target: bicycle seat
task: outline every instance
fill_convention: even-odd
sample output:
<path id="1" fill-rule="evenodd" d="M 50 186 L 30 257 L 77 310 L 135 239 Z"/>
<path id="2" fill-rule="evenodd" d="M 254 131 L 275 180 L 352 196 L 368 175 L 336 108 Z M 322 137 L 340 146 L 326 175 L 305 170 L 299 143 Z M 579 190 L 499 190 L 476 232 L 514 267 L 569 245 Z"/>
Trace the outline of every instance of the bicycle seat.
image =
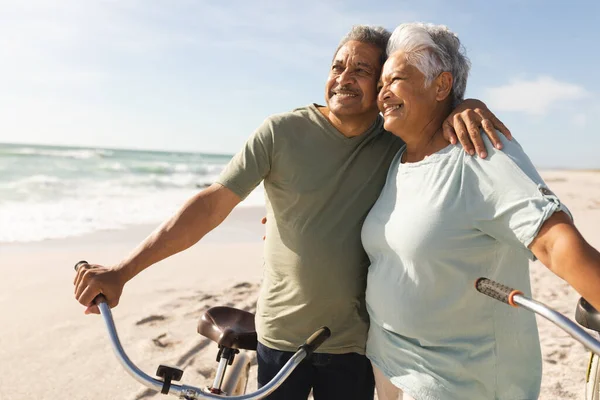
<path id="1" fill-rule="evenodd" d="M 575 318 L 578 323 L 583 326 L 589 329 L 596 331 L 600 331 L 600 313 L 590 304 L 583 298 L 580 298 L 576 309 Z"/>
<path id="2" fill-rule="evenodd" d="M 249 312 L 230 307 L 222 306 L 217 306 L 209 309 L 202 315 L 199 322 L 197 332 L 224 347 L 235 349 L 257 350 L 257 336 L 255 328 L 255 315 Z"/>

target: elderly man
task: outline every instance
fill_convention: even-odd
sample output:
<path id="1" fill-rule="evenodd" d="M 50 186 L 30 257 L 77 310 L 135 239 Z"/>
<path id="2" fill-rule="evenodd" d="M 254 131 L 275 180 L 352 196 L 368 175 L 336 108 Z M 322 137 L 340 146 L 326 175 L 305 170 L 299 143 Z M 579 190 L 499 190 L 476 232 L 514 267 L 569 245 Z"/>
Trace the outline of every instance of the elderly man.
<path id="1" fill-rule="evenodd" d="M 306 399 L 312 388 L 315 399 L 372 399 L 374 390 L 373 374 L 369 361 L 364 355 L 368 321 L 364 300 L 368 259 L 361 244 L 360 236 L 362 223 L 383 187 L 390 163 L 402 144 L 401 140 L 385 131 L 376 103 L 377 93 L 376 86 L 385 57 L 385 48 L 390 33 L 381 28 L 357 26 L 343 39 L 334 56 L 326 86 L 326 106 L 311 105 L 267 118 L 223 171 L 216 183 L 194 196 L 170 219 L 163 224 L 128 257 L 116 266 L 80 270 L 75 281 L 76 299 L 87 307 L 86 312 L 98 312 L 92 301 L 96 295 L 103 292 L 110 306 L 116 306 L 125 283 L 150 265 L 188 248 L 221 223 L 235 206 L 263 180 L 267 199 L 267 238 L 265 244 L 265 273 L 256 313 L 256 324 L 258 335 L 258 374 L 259 386 L 269 381 L 301 343 L 320 325 L 331 327 L 332 336 L 311 359 L 301 364 L 270 399 Z M 492 126 L 506 130 L 479 101 L 462 103 L 447 121 L 446 130 L 451 131 L 452 124 L 465 148 L 473 152 L 470 136 L 480 152 L 484 152 L 479 133 L 480 125 L 491 132 L 492 140 L 499 143 Z M 453 143 L 456 139 L 449 131 L 445 137 Z"/>

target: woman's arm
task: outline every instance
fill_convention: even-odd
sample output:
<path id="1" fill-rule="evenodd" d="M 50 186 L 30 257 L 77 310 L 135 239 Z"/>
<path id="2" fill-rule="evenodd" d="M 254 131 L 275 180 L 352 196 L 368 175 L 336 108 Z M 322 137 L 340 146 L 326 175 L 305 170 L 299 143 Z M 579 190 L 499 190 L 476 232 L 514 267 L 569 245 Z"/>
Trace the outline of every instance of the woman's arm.
<path id="1" fill-rule="evenodd" d="M 468 157 L 463 158 L 464 166 L 463 189 L 469 191 L 469 195 L 465 197 L 466 211 L 471 219 L 475 228 L 497 240 L 512 246 L 526 248 L 530 251 L 530 258 L 536 257 L 553 272 L 567 282 L 596 308 L 600 310 L 600 253 L 587 243 L 574 225 L 566 207 L 548 187 L 516 140 L 509 141 L 499 136 L 504 145 L 504 150 L 500 151 L 490 146 L 490 139 L 483 137 L 486 146 L 490 149 L 488 158 Z"/>
<path id="2" fill-rule="evenodd" d="M 566 281 L 582 296 L 597 309 L 600 310 L 600 253 L 589 244 L 585 240 L 574 225 L 570 217 L 565 212 L 555 212 L 542 226 L 539 232 L 529 247 L 536 257 L 553 272 Z"/>

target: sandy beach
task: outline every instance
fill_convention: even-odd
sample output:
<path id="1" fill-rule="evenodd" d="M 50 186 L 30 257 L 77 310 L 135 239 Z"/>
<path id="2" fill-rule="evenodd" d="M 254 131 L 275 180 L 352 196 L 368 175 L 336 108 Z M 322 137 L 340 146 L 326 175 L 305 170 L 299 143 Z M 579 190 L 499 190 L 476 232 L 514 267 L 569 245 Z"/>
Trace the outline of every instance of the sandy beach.
<path id="1" fill-rule="evenodd" d="M 50 240 L 28 244 L 0 244 L 0 400 L 39 400 L 62 399 L 87 400 L 111 399 L 138 400 L 162 396 L 142 387 L 124 372 L 113 355 L 101 318 L 94 316 L 84 316 L 82 307 L 73 298 L 73 264 L 81 259 L 100 264 L 111 264 L 120 260 L 154 228 L 146 225 L 119 231 L 106 231 L 74 238 Z M 162 262 L 145 271 L 127 285 L 119 306 L 113 311 L 122 342 L 131 359 L 152 376 L 159 364 L 174 364 L 185 370 L 182 382 L 199 387 L 210 383 L 215 371 L 216 345 L 196 333 L 197 320 L 206 308 L 216 305 L 228 305 L 253 311 L 261 281 L 263 226 L 259 223 L 265 209 L 258 207 L 244 207 L 234 211 L 224 224 L 191 249 Z M 548 322 L 538 319 L 543 352 L 544 370 L 541 399 L 582 399 L 588 355 L 582 346 Z M 578 227 L 591 244 L 600 249 L 600 171 L 544 171 L 542 174 L 550 187 L 572 211 Z M 532 263 L 531 270 L 534 297 L 571 317 L 579 296 L 566 284 L 538 263 Z M 256 387 L 252 376 L 249 389 Z"/>

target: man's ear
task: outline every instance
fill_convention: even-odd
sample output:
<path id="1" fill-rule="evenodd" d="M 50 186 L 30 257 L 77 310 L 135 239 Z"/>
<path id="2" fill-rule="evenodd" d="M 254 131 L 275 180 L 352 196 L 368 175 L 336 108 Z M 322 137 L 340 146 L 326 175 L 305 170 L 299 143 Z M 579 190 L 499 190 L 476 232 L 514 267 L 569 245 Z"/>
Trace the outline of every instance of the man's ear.
<path id="1" fill-rule="evenodd" d="M 449 72 L 443 72 L 435 79 L 435 84 L 437 89 L 436 96 L 436 100 L 441 101 L 445 100 L 450 94 L 452 90 L 453 82 L 453 75 Z"/>

